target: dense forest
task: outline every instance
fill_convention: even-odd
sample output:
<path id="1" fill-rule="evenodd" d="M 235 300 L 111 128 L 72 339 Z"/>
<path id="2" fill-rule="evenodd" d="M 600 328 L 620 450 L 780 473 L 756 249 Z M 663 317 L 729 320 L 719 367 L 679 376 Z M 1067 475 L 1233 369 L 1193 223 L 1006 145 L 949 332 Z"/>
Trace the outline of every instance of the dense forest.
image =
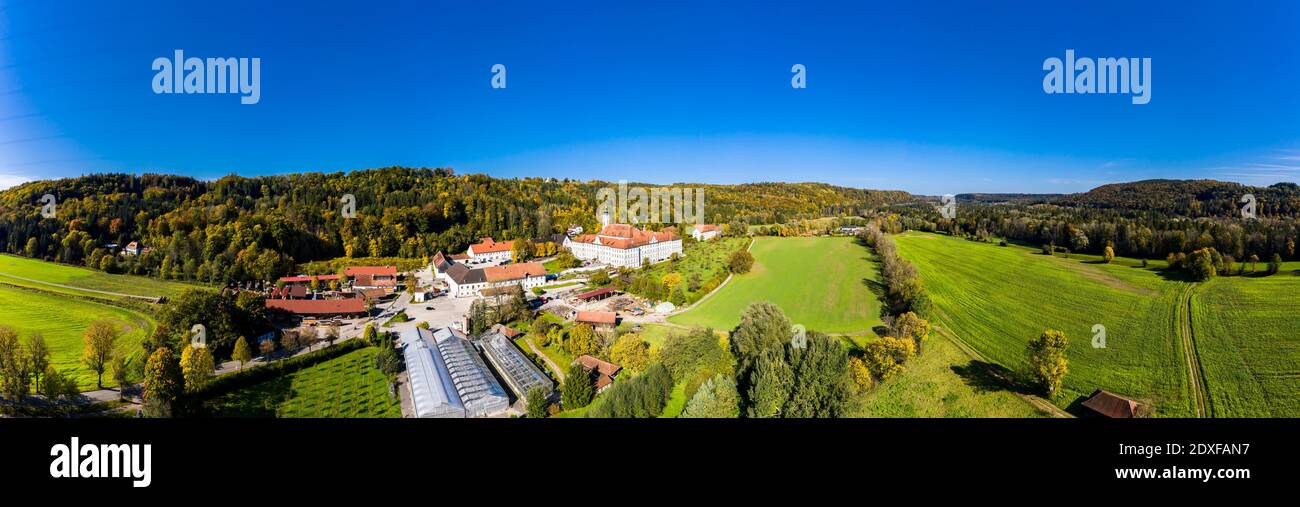
<path id="1" fill-rule="evenodd" d="M 246 178 L 232 175 L 211 182 L 171 175 L 100 174 L 68 179 L 30 182 L 0 193 L 0 251 L 105 270 L 213 283 L 247 280 L 267 280 L 294 271 L 299 263 L 345 257 L 388 257 L 421 258 L 439 250 L 458 252 L 482 236 L 503 240 L 543 237 L 576 224 L 590 230 L 596 226 L 596 191 L 612 183 L 548 178 L 499 179 L 483 175 L 457 175 L 450 169 L 415 169 L 394 167 L 341 173 L 306 173 Z M 687 185 L 705 189 L 705 220 L 711 223 L 776 223 L 827 216 L 858 215 L 876 207 L 913 200 L 906 192 L 853 189 L 817 183 L 759 183 L 739 185 Z M 152 251 L 138 256 L 114 255 L 106 245 L 122 247 L 135 240 Z M 51 194 L 58 200 L 54 218 L 41 216 L 41 195 Z M 345 218 L 343 196 L 355 196 L 355 218 Z"/>
<path id="2" fill-rule="evenodd" d="M 1276 253 L 1288 261 L 1296 259 L 1300 211 L 1300 188 L 1291 183 L 1279 183 L 1265 188 L 1208 180 L 1148 180 L 1138 182 L 1103 185 L 1088 192 L 1019 202 L 989 204 L 976 201 L 959 202 L 959 210 L 955 219 L 942 219 L 933 204 L 900 205 L 893 208 L 900 228 L 944 231 L 959 235 L 986 239 L 994 236 L 1080 252 L 1100 253 L 1110 244 L 1117 254 L 1141 258 L 1164 258 L 1171 253 L 1185 253 L 1209 246 L 1240 261 L 1254 255 L 1266 260 Z M 1255 196 L 1256 219 L 1244 219 L 1241 214 L 1242 198 L 1246 193 Z"/>

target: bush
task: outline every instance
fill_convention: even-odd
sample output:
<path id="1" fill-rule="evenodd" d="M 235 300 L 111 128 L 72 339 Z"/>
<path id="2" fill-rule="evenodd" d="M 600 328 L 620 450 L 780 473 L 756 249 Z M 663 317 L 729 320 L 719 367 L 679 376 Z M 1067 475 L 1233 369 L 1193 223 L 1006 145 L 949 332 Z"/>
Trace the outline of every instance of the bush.
<path id="1" fill-rule="evenodd" d="M 746 249 L 740 249 L 735 252 L 729 257 L 728 266 L 731 272 L 737 274 L 741 274 L 749 272 L 754 262 L 752 254 Z"/>

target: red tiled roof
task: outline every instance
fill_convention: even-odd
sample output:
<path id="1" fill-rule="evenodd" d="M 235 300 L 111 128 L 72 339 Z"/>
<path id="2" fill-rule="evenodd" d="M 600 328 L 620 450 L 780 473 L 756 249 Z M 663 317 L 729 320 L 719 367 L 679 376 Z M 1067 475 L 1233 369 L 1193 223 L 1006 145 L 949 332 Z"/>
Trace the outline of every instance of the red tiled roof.
<path id="1" fill-rule="evenodd" d="M 359 274 L 354 277 L 353 286 L 368 287 L 368 286 L 387 287 L 396 287 L 397 283 L 395 279 L 389 279 L 377 280 L 373 278 L 373 275 L 365 274 Z"/>
<path id="2" fill-rule="evenodd" d="M 594 370 L 603 377 L 613 377 L 624 369 L 620 365 L 597 359 L 588 355 L 581 355 L 575 360 L 577 364 L 581 364 L 583 368 Z"/>
<path id="3" fill-rule="evenodd" d="M 497 242 L 490 238 L 482 238 L 482 242 L 471 245 L 469 248 L 474 254 L 481 254 L 508 251 L 510 251 L 513 245 L 514 241 Z"/>
<path id="4" fill-rule="evenodd" d="M 346 268 L 345 273 L 348 276 L 355 277 L 359 275 L 380 276 L 397 276 L 398 271 L 396 266 L 355 266 Z"/>
<path id="5" fill-rule="evenodd" d="M 596 297 L 615 292 L 615 289 L 610 287 L 603 288 L 594 290 L 580 294 L 575 297 L 579 299 L 587 299 Z"/>
<path id="6" fill-rule="evenodd" d="M 1099 389 L 1097 389 L 1082 405 L 1102 415 L 1113 418 L 1131 418 L 1135 417 L 1138 404 L 1134 401 L 1112 393 Z"/>
<path id="7" fill-rule="evenodd" d="M 508 326 L 503 326 L 500 330 L 502 334 L 508 338 L 512 339 L 520 335 L 522 333 Z"/>
<path id="8" fill-rule="evenodd" d="M 616 323 L 616 313 L 608 311 L 578 311 L 575 321 L 581 322 L 612 325 Z"/>
<path id="9" fill-rule="evenodd" d="M 340 278 L 340 276 L 336 274 L 329 274 L 325 275 L 313 275 L 293 276 L 281 277 L 278 281 L 286 283 L 310 283 L 313 278 L 318 279 L 323 282 L 327 282 L 332 280 L 336 280 Z"/>
<path id="10" fill-rule="evenodd" d="M 638 229 L 631 225 L 625 224 L 608 224 L 597 234 L 590 234 L 572 237 L 571 241 L 583 243 L 597 243 L 601 245 L 621 249 L 626 249 L 638 247 L 655 242 L 669 241 L 679 239 L 673 232 L 662 231 L 656 232 L 643 229 Z"/>
<path id="11" fill-rule="evenodd" d="M 516 280 L 522 279 L 530 277 L 544 276 L 546 272 L 545 268 L 542 263 L 531 262 L 527 263 L 509 264 L 501 266 L 496 266 L 484 268 L 484 271 L 487 281 L 492 282 Z"/>
<path id="12" fill-rule="evenodd" d="M 365 301 L 360 298 L 347 298 L 345 299 L 303 300 L 295 300 L 267 299 L 265 302 L 267 310 L 287 312 L 302 315 L 325 315 L 365 313 Z"/>
<path id="13" fill-rule="evenodd" d="M 448 257 L 452 260 L 456 260 L 461 261 L 469 259 L 469 255 L 467 254 L 453 254 Z"/>
<path id="14" fill-rule="evenodd" d="M 695 225 L 695 230 L 701 233 L 713 231 L 719 231 L 720 229 L 719 225 L 707 224 L 701 225 Z"/>

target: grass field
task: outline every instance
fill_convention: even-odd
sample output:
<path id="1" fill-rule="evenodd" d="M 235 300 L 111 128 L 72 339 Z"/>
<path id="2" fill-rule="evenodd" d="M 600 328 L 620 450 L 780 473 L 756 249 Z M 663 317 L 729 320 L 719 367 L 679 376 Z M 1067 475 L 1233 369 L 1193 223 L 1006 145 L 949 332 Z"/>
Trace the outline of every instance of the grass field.
<path id="1" fill-rule="evenodd" d="M 128 309 L 74 297 L 68 297 L 39 291 L 22 289 L 0 284 L 0 322 L 17 330 L 21 339 L 26 340 L 28 335 L 34 332 L 42 334 L 51 350 L 51 361 L 60 372 L 76 380 L 81 390 L 92 390 L 96 387 L 94 374 L 80 363 L 80 358 L 83 348 L 83 332 L 96 320 L 107 319 L 119 326 L 123 333 L 117 344 L 118 348 L 136 358 L 140 355 L 138 344 L 153 328 L 153 322 L 149 317 Z M 104 377 L 106 387 L 113 384 L 109 375 Z"/>
<path id="2" fill-rule="evenodd" d="M 401 418 L 400 403 L 396 397 L 390 398 L 386 379 L 373 363 L 378 348 L 368 347 L 284 376 L 227 394 L 213 401 L 217 416 L 228 417 L 338 418 Z"/>
<path id="3" fill-rule="evenodd" d="M 792 322 L 804 325 L 807 329 L 837 334 L 871 334 L 874 326 L 879 325 L 880 298 L 868 285 L 878 280 L 878 271 L 869 259 L 870 253 L 853 238 L 837 237 L 777 238 L 761 237 L 755 239 L 751 250 L 756 262 L 749 273 L 734 276 L 729 283 L 688 311 L 670 318 L 670 322 L 686 325 L 696 325 L 728 330 L 736 325 L 743 310 L 753 302 L 770 301 L 781 307 Z"/>
<path id="4" fill-rule="evenodd" d="M 684 281 L 690 280 L 693 275 L 698 275 L 703 287 L 698 291 L 687 291 L 688 300 L 692 301 L 703 295 L 703 291 L 708 290 L 707 282 L 715 277 L 720 281 L 728 275 L 728 259 L 736 251 L 744 248 L 748 242 L 749 238 L 719 237 L 708 241 L 684 241 L 683 256 L 676 262 L 662 262 L 654 265 L 645 273 L 658 281 L 668 274 L 674 272 L 679 273 Z"/>
<path id="5" fill-rule="evenodd" d="M 1004 389 L 988 377 L 983 367 L 968 357 L 944 336 L 935 335 L 926 341 L 924 352 L 908 363 L 906 372 L 869 390 L 853 415 L 857 417 L 928 417 L 961 418 L 984 417 L 1015 418 L 1045 417 L 1046 415 L 1015 394 Z"/>
<path id="6" fill-rule="evenodd" d="M 990 361 L 1020 373 L 1027 367 L 1025 344 L 1048 328 L 1064 331 L 1069 338 L 1070 371 L 1055 402 L 1063 408 L 1099 387 L 1129 396 L 1154 408 L 1156 416 L 1188 416 L 1194 414 L 1187 371 L 1176 331 L 1174 310 L 1185 283 L 1166 279 L 1156 270 L 1137 267 L 1137 261 L 1127 260 L 1110 265 L 1097 263 L 1086 256 L 1056 257 L 1043 256 L 1035 249 L 1015 245 L 1004 247 L 933 234 L 907 233 L 895 237 L 901 254 L 916 264 L 935 306 L 935 320 Z M 1107 337 L 1106 348 L 1092 348 L 1093 325 L 1105 325 Z"/>
<path id="7" fill-rule="evenodd" d="M 1300 276 L 1289 270 L 1267 277 L 1220 277 L 1203 284 L 1192 298 L 1192 321 L 1195 339 L 1210 396 L 1210 412 L 1217 417 L 1300 417 L 1300 334 Z"/>
<path id="8" fill-rule="evenodd" d="M 88 289 L 147 297 L 174 296 L 187 288 L 194 287 L 189 284 L 128 275 L 116 275 L 79 267 L 43 261 L 4 254 L 0 254 L 0 282 L 58 292 L 65 292 L 66 290 L 16 279 L 11 277 L 18 277 Z M 105 295 L 87 292 L 81 295 L 95 297 L 111 297 Z"/>

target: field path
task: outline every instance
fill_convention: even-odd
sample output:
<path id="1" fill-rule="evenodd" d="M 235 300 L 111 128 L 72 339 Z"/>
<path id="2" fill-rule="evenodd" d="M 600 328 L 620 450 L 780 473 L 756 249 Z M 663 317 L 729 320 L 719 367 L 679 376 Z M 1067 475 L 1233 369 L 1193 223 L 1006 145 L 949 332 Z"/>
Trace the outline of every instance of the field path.
<path id="1" fill-rule="evenodd" d="M 559 382 L 563 382 L 565 375 L 563 370 L 534 344 L 531 338 L 525 338 L 525 341 L 533 352 L 547 363 L 555 374 Z"/>
<path id="2" fill-rule="evenodd" d="M 1196 345 L 1191 318 L 1192 300 L 1197 285 L 1189 283 L 1180 294 L 1178 305 L 1176 309 L 1176 331 L 1181 340 L 1190 382 L 1192 398 L 1194 402 L 1197 417 L 1209 417 L 1210 406 L 1202 368 Z"/>
<path id="3" fill-rule="evenodd" d="M 6 273 L 0 272 L 0 277 L 5 277 L 28 282 L 55 287 L 116 297 L 130 298 L 144 300 L 153 303 L 157 303 L 161 298 L 112 292 L 75 286 L 55 283 L 13 275 Z"/>

